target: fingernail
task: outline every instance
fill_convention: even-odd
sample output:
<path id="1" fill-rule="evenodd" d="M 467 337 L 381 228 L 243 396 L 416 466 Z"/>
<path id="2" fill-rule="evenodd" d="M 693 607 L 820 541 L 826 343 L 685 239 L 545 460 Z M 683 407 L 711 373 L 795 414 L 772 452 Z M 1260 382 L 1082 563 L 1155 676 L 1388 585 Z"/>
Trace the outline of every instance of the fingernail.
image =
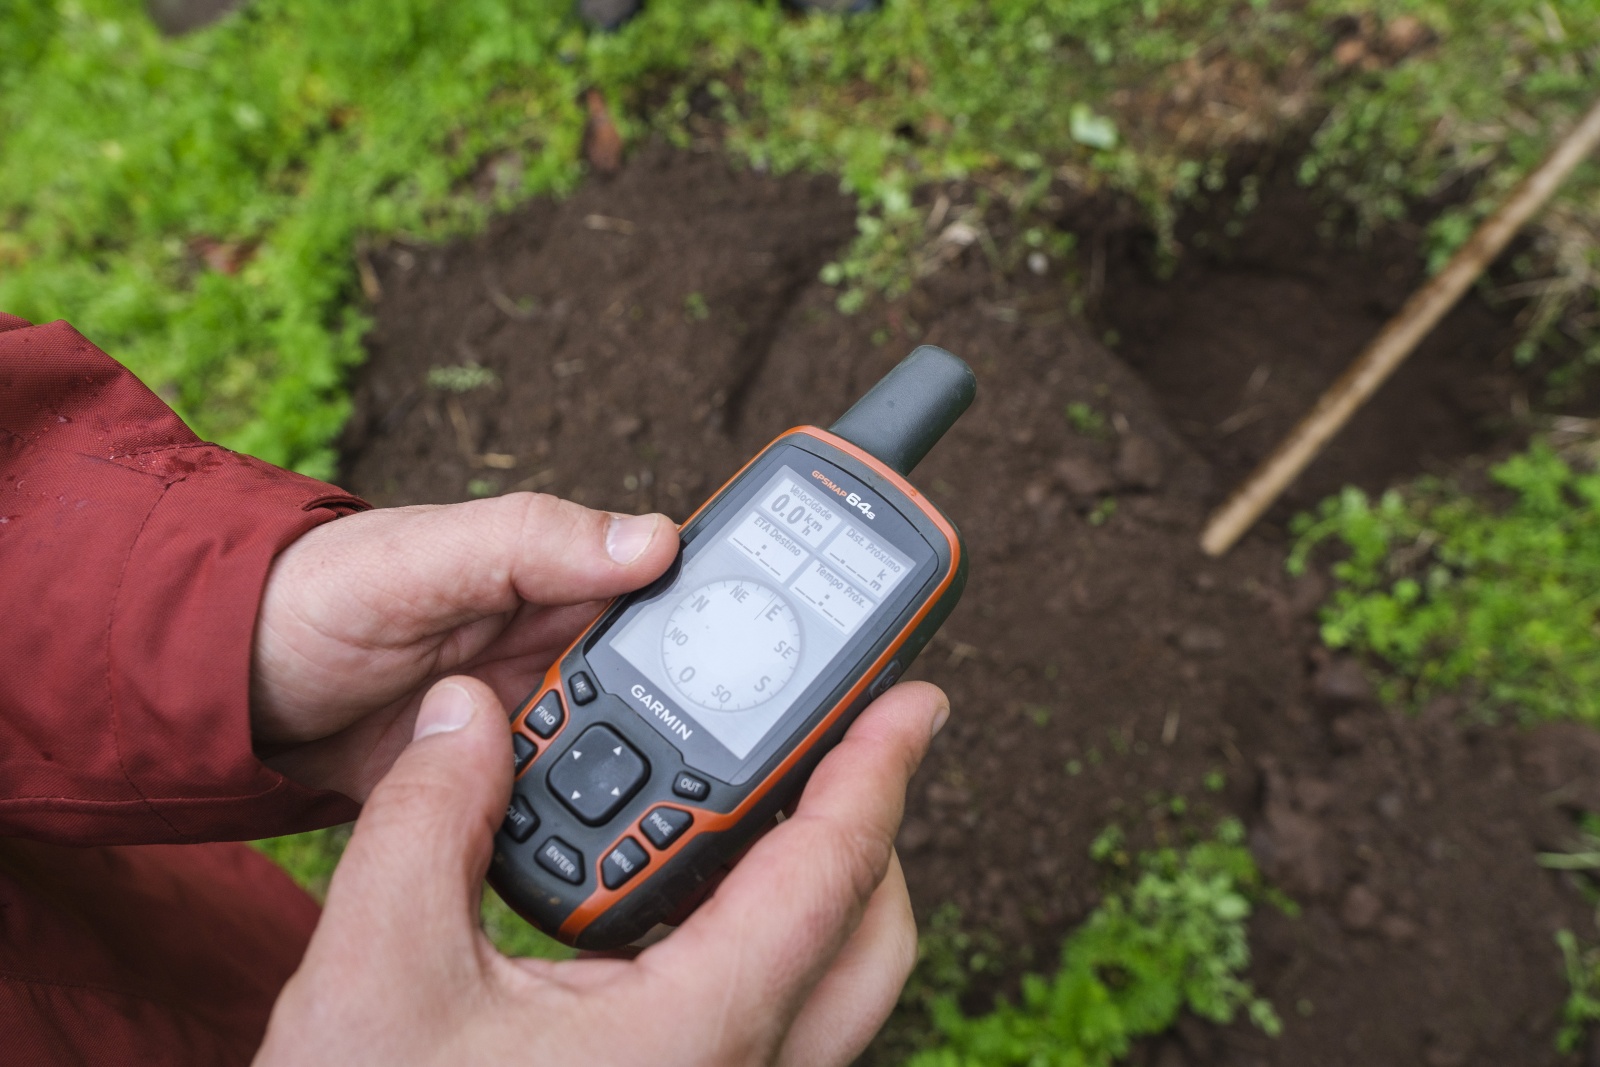
<path id="1" fill-rule="evenodd" d="M 448 681 L 437 685 L 426 694 L 419 710 L 414 729 L 413 740 L 419 740 L 434 734 L 456 731 L 467 725 L 472 719 L 476 709 L 470 694 L 460 685 Z"/>
<path id="2" fill-rule="evenodd" d="M 948 703 L 942 705 L 936 713 L 932 724 L 931 733 L 931 737 L 937 736 L 944 726 L 949 718 L 950 714 L 950 708 Z"/>
<path id="3" fill-rule="evenodd" d="M 616 515 L 612 519 L 607 530 L 605 541 L 607 553 L 617 564 L 629 564 L 638 558 L 649 544 L 655 532 L 657 521 L 653 515 L 632 516 Z"/>

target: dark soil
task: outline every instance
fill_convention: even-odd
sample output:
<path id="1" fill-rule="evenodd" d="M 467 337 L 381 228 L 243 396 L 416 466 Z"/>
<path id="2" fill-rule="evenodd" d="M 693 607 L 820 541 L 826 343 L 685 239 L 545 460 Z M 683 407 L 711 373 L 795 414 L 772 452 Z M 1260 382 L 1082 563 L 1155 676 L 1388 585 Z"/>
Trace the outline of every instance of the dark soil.
<path id="1" fill-rule="evenodd" d="M 998 278 L 974 250 L 896 304 L 841 318 L 816 273 L 852 234 L 853 211 L 832 182 L 737 173 L 719 158 L 650 151 L 561 204 L 534 203 L 476 238 L 439 249 L 389 247 L 372 260 L 382 291 L 346 444 L 346 484 L 377 504 L 454 501 L 475 493 L 533 487 L 618 511 L 659 508 L 680 518 L 770 437 L 799 422 L 827 423 L 917 342 L 936 342 L 969 359 L 980 377 L 979 400 L 916 476 L 966 533 L 973 573 L 963 604 L 916 669 L 948 690 L 956 712 L 913 786 L 900 849 L 920 914 L 947 902 L 1047 968 L 1062 938 L 1093 904 L 1103 874 L 1087 857 L 1091 838 L 1112 820 L 1145 843 L 1173 830 L 1167 798 L 1189 797 L 1191 826 L 1239 814 L 1270 877 L 1303 907 L 1297 919 L 1266 910 L 1253 922 L 1254 980 L 1286 1020 L 1281 1038 L 1189 1021 L 1138 1054 L 1158 1064 L 1551 1063 L 1565 984 L 1553 933 L 1565 926 L 1592 937 L 1591 913 L 1575 889 L 1534 863 L 1535 852 L 1564 842 L 1573 808 L 1600 806 L 1600 738 L 1572 727 L 1518 730 L 1465 725 L 1448 701 L 1412 717 L 1378 706 L 1357 667 L 1320 649 L 1311 618 L 1324 582 L 1284 575 L 1283 512 L 1221 562 L 1203 558 L 1195 542 L 1204 515 L 1402 299 L 1415 277 L 1413 248 L 1396 238 L 1357 250 L 1328 249 L 1315 238 L 1315 213 L 1292 193 L 1267 197 L 1227 253 L 1196 251 L 1165 284 L 1140 269 L 1136 235 L 1112 236 L 1102 315 L 1122 337 L 1115 355 L 1070 318 L 1060 278 Z M 1470 299 L 1308 476 L 1290 502 L 1301 507 L 1349 480 L 1374 489 L 1502 446 L 1516 382 L 1497 367 L 1507 325 Z M 495 370 L 502 385 L 456 395 L 426 385 L 430 368 L 470 359 Z M 1078 432 L 1064 415 L 1070 402 L 1087 403 L 1105 419 L 1100 432 Z M 1212 770 L 1227 778 L 1217 794 L 1202 784 Z"/>
<path id="2" fill-rule="evenodd" d="M 1331 240 L 1318 236 L 1330 223 L 1310 193 L 1283 177 L 1266 185 L 1254 218 L 1241 219 L 1220 205 L 1179 228 L 1186 252 L 1165 284 L 1152 284 L 1148 241 L 1136 232 L 1113 235 L 1100 316 L 1114 329 L 1115 351 L 1156 395 L 1169 422 L 1213 467 L 1221 493 L 1248 475 L 1424 279 L 1414 241 L 1395 231 Z M 1311 465 L 1268 517 L 1269 530 L 1349 484 L 1374 492 L 1419 473 L 1453 474 L 1463 458 L 1523 443 L 1511 410 L 1528 404 L 1507 356 L 1516 336 L 1508 318 L 1471 298 L 1445 319 L 1343 431 L 1336 444 Z"/>

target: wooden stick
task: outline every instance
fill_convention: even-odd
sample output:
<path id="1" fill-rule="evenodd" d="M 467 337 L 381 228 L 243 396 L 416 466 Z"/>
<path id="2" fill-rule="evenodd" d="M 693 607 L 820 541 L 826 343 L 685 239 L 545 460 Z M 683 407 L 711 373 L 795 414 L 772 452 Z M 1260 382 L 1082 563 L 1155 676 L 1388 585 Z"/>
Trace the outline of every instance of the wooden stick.
<path id="1" fill-rule="evenodd" d="M 1214 557 L 1226 553 L 1301 472 L 1453 306 L 1533 214 L 1540 209 L 1568 175 L 1600 142 L 1600 104 L 1599 100 L 1535 171 L 1528 175 L 1439 272 L 1416 291 L 1289 434 L 1210 518 L 1199 541 L 1204 552 Z"/>

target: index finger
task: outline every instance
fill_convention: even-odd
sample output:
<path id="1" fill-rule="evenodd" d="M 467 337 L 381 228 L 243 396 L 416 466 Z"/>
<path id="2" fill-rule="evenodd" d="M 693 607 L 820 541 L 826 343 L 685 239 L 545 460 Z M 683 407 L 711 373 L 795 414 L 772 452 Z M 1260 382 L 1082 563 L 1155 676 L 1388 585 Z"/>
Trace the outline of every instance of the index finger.
<path id="1" fill-rule="evenodd" d="M 942 691 L 926 683 L 904 683 L 871 705 L 816 768 L 794 815 L 760 840 L 733 870 L 714 895 L 671 936 L 640 955 L 638 965 L 670 976 L 682 995 L 707 1007 L 708 1016 L 741 1021 L 764 1032 L 746 1035 L 759 1044 L 778 1041 L 859 922 L 867 902 L 887 872 L 908 783 L 949 708 Z"/>

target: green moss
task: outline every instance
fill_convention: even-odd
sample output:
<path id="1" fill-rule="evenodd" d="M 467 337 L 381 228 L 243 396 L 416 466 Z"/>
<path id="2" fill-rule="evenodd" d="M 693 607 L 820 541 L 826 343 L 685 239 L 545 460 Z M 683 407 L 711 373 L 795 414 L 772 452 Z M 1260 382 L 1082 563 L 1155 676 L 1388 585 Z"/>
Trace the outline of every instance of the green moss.
<path id="1" fill-rule="evenodd" d="M 1266 895 L 1253 859 L 1242 844 L 1243 828 L 1231 820 L 1220 827 L 1216 838 L 1183 849 L 1167 848 L 1142 853 L 1133 865 L 1137 873 L 1130 884 L 1115 886 L 1063 946 L 1059 970 L 1054 975 L 1025 977 L 1020 1004 L 1001 1003 L 992 1013 L 972 1018 L 961 1013 L 954 996 L 939 997 L 931 1007 L 940 1043 L 910 1060 L 913 1067 L 1103 1067 L 1126 1055 L 1135 1039 L 1167 1030 L 1184 1010 L 1219 1023 L 1231 1022 L 1241 1010 L 1263 1031 L 1276 1035 L 1281 1026 L 1271 1006 L 1256 995 L 1242 975 L 1250 959 L 1245 925 L 1254 903 Z M 1096 837 L 1095 858 L 1108 861 L 1121 847 L 1121 833 L 1112 828 Z"/>
<path id="2" fill-rule="evenodd" d="M 1315 127 L 1303 174 L 1371 222 L 1400 217 L 1417 198 L 1457 198 L 1434 228 L 1433 255 L 1444 255 L 1588 100 L 1595 83 L 1600 26 L 1593 0 L 1321 0 L 1295 7 L 1237 0 L 891 0 L 877 15 L 803 18 L 759 0 L 657 0 L 619 34 L 589 36 L 573 19 L 570 0 L 259 0 L 213 27 L 172 41 L 157 36 L 137 0 L 8 0 L 0 36 L 0 307 L 38 320 L 65 316 L 148 380 L 205 434 L 277 462 L 328 475 L 331 440 L 348 412 L 342 379 L 362 357 L 355 247 L 395 235 L 426 241 L 465 231 L 532 194 L 567 192 L 582 177 L 583 92 L 601 88 L 626 139 L 654 130 L 679 142 L 717 136 L 734 155 L 766 170 L 832 172 L 860 202 L 859 238 L 827 272 L 845 308 L 903 290 L 959 247 L 974 246 L 1005 270 L 1032 253 L 1064 258 L 1072 241 L 1051 222 L 1055 190 L 1108 190 L 1137 200 L 1172 254 L 1171 223 L 1183 201 L 1220 187 L 1226 154 L 1238 144 Z M 1600 168 L 1588 163 L 1556 202 L 1519 269 L 1543 279 L 1531 335 L 1572 352 L 1596 351 L 1593 283 L 1600 229 Z M 966 182 L 965 203 L 944 211 L 917 205 L 931 183 Z M 1332 56 L 1341 25 L 1370 43 L 1368 58 L 1345 69 Z M 1387 35 L 1408 16 L 1428 27 L 1405 57 L 1385 53 Z M 1205 104 L 1225 86 L 1226 110 Z"/>
<path id="3" fill-rule="evenodd" d="M 1435 482 L 1423 482 L 1408 492 L 1390 491 L 1374 502 L 1353 487 L 1295 523 L 1300 539 L 1289 562 L 1292 571 L 1304 569 L 1309 551 L 1326 540 L 1341 545 L 1347 554 L 1331 568 L 1338 585 L 1322 613 L 1322 638 L 1330 647 L 1354 649 L 1380 660 L 1392 670 L 1386 696 L 1422 701 L 1438 693 L 1463 690 L 1482 712 L 1509 711 L 1529 719 L 1570 718 L 1600 725 L 1600 641 L 1596 641 L 1596 620 L 1600 607 L 1600 474 L 1576 469 L 1547 447 L 1540 444 L 1494 468 L 1494 480 L 1511 493 L 1511 504 L 1501 509 Z"/>

